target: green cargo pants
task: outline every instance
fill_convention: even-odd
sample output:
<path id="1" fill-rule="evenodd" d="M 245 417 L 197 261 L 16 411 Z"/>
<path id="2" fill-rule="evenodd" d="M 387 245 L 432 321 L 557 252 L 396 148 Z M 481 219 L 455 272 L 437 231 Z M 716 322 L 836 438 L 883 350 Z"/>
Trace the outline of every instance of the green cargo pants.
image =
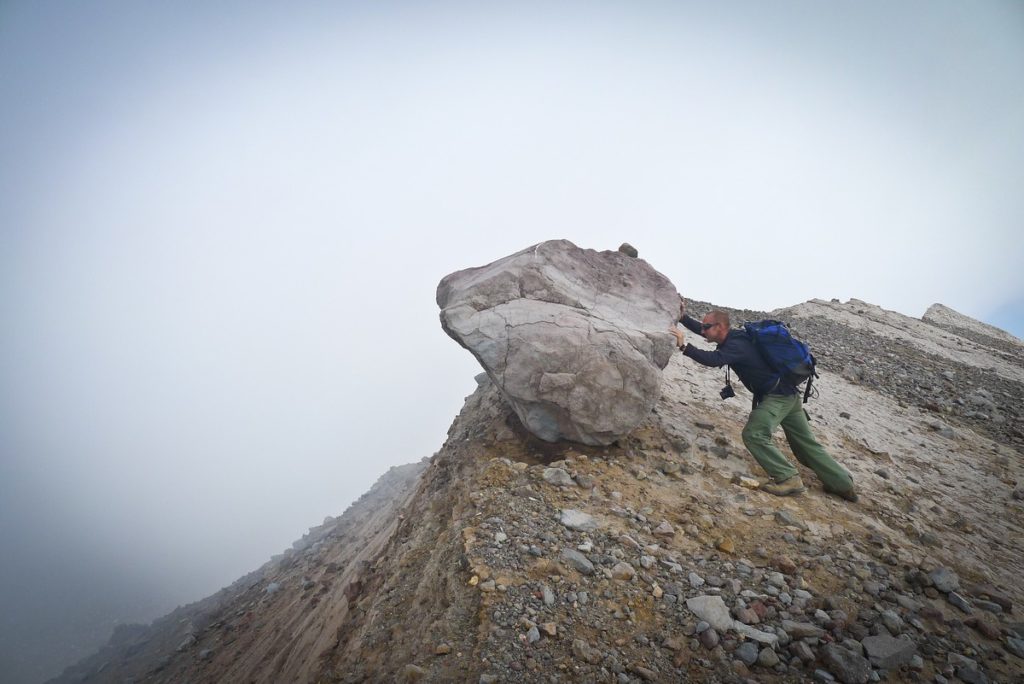
<path id="1" fill-rule="evenodd" d="M 803 408 L 800 394 L 787 396 L 769 395 L 763 399 L 751 413 L 742 433 L 744 443 L 753 456 L 773 480 L 780 482 L 799 473 L 796 468 L 772 442 L 772 433 L 781 425 L 792 451 L 800 463 L 814 471 L 825 486 L 836 491 L 849 491 L 853 486 L 851 475 L 835 461 L 814 438 Z"/>

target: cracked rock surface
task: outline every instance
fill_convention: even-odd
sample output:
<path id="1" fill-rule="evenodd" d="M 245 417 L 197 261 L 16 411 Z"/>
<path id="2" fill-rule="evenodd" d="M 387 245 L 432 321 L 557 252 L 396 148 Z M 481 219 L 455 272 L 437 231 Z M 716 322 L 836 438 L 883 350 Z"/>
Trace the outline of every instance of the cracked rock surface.
<path id="1" fill-rule="evenodd" d="M 661 373 L 676 349 L 668 328 L 678 316 L 678 294 L 670 281 L 644 261 L 619 252 L 582 249 L 565 240 L 546 241 L 482 267 L 463 270 L 446 276 L 438 286 L 437 297 L 443 330 L 475 356 L 528 431 L 549 443 L 564 439 L 591 445 L 606 445 L 630 432 L 651 412 L 660 395 Z"/>

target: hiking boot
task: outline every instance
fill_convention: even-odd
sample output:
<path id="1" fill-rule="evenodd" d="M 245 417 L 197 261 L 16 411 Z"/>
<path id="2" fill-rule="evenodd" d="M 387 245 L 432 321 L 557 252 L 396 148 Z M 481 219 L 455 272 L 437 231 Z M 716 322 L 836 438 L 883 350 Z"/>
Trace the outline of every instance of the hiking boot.
<path id="1" fill-rule="evenodd" d="M 823 486 L 824 491 L 829 494 L 836 496 L 850 502 L 855 503 L 860 499 L 854 487 L 852 487 L 848 490 L 840 491 L 827 486 Z"/>
<path id="2" fill-rule="evenodd" d="M 803 493 L 806 489 L 799 475 L 795 475 L 782 481 L 763 484 L 759 490 L 778 496 L 791 496 Z"/>

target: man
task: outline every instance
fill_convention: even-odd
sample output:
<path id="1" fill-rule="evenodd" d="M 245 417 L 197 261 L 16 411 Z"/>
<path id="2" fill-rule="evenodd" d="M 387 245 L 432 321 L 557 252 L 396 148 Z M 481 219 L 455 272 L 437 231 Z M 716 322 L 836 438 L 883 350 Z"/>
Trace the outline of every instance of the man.
<path id="1" fill-rule="evenodd" d="M 823 483 L 825 491 L 852 502 L 858 499 L 850 474 L 837 463 L 814 438 L 803 408 L 799 389 L 783 380 L 776 383 L 774 372 L 743 330 L 731 330 L 728 313 L 711 310 L 700 323 L 685 313 L 685 303 L 681 301 L 679 320 L 686 328 L 717 344 L 715 351 L 701 350 L 689 344 L 684 345 L 684 333 L 675 326 L 670 328 L 684 354 L 703 365 L 711 367 L 729 366 L 754 396 L 754 407 L 742 432 L 744 444 L 773 481 L 761 486 L 761 490 L 779 496 L 798 495 L 806 490 L 796 468 L 772 442 L 772 434 L 780 424 L 798 461 L 815 472 Z"/>

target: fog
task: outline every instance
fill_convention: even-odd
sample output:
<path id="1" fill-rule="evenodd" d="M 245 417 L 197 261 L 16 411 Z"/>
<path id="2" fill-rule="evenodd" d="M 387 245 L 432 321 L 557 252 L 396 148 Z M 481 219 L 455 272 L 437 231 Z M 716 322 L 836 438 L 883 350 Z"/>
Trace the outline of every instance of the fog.
<path id="1" fill-rule="evenodd" d="M 209 7 L 123 2 L 0 4 L 0 539 L 0 680 L 39 682 L 100 645 L 118 622 L 144 621 L 218 590 L 278 553 L 327 515 L 338 515 L 391 466 L 426 458 L 438 449 L 479 368 L 439 327 L 434 292 L 441 277 L 556 237 L 601 250 L 629 242 L 688 297 L 766 311 L 815 298 L 857 298 L 917 317 L 935 301 L 1023 336 L 1024 6 L 1017 2 L 630 3 L 215 3 Z"/>

